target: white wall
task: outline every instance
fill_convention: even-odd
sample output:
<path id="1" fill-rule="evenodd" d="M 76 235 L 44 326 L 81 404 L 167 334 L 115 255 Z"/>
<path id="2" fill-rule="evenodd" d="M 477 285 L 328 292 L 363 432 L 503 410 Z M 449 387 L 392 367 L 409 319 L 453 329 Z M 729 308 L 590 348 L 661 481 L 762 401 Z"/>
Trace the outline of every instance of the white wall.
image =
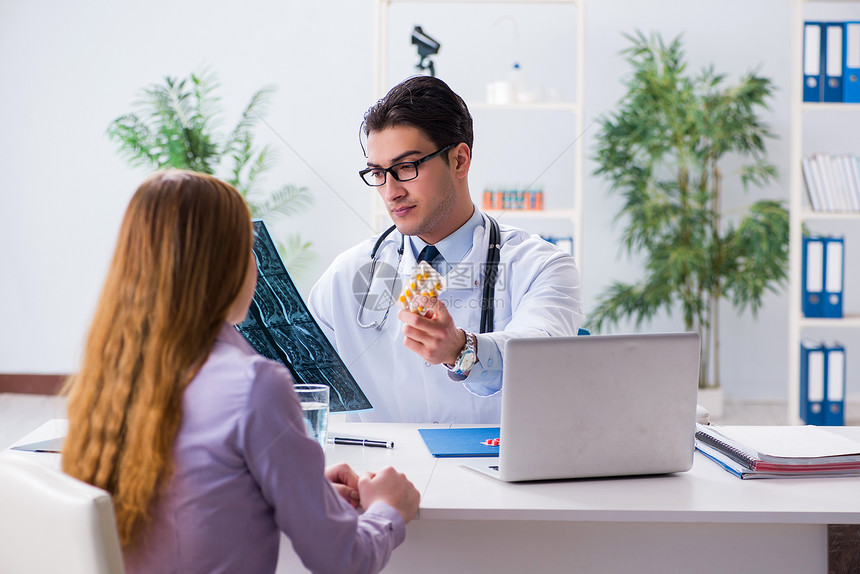
<path id="1" fill-rule="evenodd" d="M 109 258 L 125 204 L 145 172 L 128 168 L 104 133 L 111 119 L 129 110 L 138 89 L 167 75 L 183 75 L 205 63 L 221 75 L 225 128 L 231 126 L 252 92 L 265 84 L 278 85 L 267 120 L 278 134 L 261 125 L 258 136 L 278 148 L 281 160 L 269 178 L 273 185 L 289 182 L 310 188 L 317 203 L 307 215 L 278 226 L 281 231 L 297 230 L 316 245 L 317 263 L 298 281 L 304 294 L 334 255 L 369 234 L 371 192 L 355 176 L 364 163 L 356 138 L 363 111 L 373 102 L 371 79 L 373 7 L 371 0 L 207 2 L 170 2 L 158 0 L 133 5 L 104 1 L 71 2 L 14 0 L 0 3 L 0 302 L 0 315 L 5 327 L 0 335 L 0 372 L 66 372 L 73 369 Z M 780 88 L 766 118 L 779 138 L 767 145 L 773 162 L 788 174 L 790 1 L 591 0 L 587 9 L 586 121 L 610 109 L 621 96 L 627 67 L 618 52 L 628 45 L 621 33 L 660 31 L 666 39 L 682 33 L 692 69 L 711 63 L 734 77 L 756 66 Z M 786 296 L 769 296 L 757 322 L 723 309 L 723 384 L 729 396 L 749 398 L 783 397 L 786 373 Z M 635 279 L 639 266 L 618 256 L 617 227 L 611 224 L 620 200 L 607 196 L 607 183 L 590 175 L 595 164 L 586 162 L 584 260 L 585 310 L 592 308 L 598 294 L 614 279 Z M 459 58 L 457 48 L 479 24 L 449 4 L 440 18 L 418 6 L 410 24 L 429 18 L 425 30 L 444 43 L 437 62 L 455 76 L 503 74 L 489 67 L 493 53 L 480 63 Z M 550 47 L 570 42 L 568 30 L 542 13 L 516 12 L 520 34 L 519 59 L 548 82 L 554 67 L 567 65 Z M 787 198 L 786 175 L 779 183 L 745 197 L 738 190 L 727 190 L 728 207 L 763 197 Z M 540 152 L 561 149 L 571 134 L 562 133 L 530 143 Z M 680 330 L 680 318 L 658 320 L 649 330 Z M 400 57 L 412 58 L 414 50 L 404 38 Z M 596 129 L 586 133 L 586 153 L 590 156 Z M 511 53 L 498 53 L 499 61 L 509 61 Z M 505 21 L 493 28 L 503 34 Z"/>

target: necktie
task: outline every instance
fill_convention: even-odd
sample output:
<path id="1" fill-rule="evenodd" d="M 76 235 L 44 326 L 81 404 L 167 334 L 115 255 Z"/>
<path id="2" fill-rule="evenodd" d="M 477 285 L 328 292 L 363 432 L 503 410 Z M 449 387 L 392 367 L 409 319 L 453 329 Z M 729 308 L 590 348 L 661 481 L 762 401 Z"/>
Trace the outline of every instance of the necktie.
<path id="1" fill-rule="evenodd" d="M 436 247 L 432 245 L 426 245 L 421 251 L 417 259 L 417 262 L 426 261 L 435 269 L 441 273 L 444 266 L 445 261 Z"/>

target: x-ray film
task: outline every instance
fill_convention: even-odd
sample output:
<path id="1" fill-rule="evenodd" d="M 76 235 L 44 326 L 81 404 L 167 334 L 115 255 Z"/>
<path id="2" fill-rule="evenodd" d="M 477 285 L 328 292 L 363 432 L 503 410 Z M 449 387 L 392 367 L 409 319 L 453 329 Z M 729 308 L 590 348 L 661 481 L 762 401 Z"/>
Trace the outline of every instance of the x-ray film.
<path id="1" fill-rule="evenodd" d="M 327 338 L 316 323 L 291 279 L 262 220 L 254 220 L 256 240 L 253 248 L 257 264 L 258 278 L 254 296 L 247 319 L 236 328 L 261 355 L 284 364 L 291 372 L 297 384 L 327 384 L 330 388 L 330 412 L 351 412 L 368 410 L 373 407 Z"/>

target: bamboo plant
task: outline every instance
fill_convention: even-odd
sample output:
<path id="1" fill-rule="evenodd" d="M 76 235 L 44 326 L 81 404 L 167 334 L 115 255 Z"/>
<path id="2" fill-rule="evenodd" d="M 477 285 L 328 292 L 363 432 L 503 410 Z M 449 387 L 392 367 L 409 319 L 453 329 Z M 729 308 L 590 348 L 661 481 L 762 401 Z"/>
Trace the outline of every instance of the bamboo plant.
<path id="1" fill-rule="evenodd" d="M 273 191 L 264 188 L 261 177 L 275 164 L 274 150 L 268 145 L 256 148 L 254 138 L 254 129 L 263 117 L 274 88 L 268 85 L 255 92 L 232 130 L 226 134 L 218 133 L 217 126 L 221 116 L 220 99 L 215 93 L 220 84 L 215 73 L 204 70 L 181 79 L 166 77 L 163 84 L 152 84 L 141 90 L 139 99 L 133 104 L 135 111 L 121 116 L 112 121 L 108 129 L 108 136 L 118 143 L 120 153 L 125 156 L 131 165 L 152 169 L 178 168 L 218 175 L 237 189 L 245 198 L 254 217 L 266 219 L 299 214 L 312 204 L 312 197 L 307 189 L 285 184 Z M 312 259 L 311 245 L 294 233 L 285 243 L 277 242 L 287 268 L 294 272 L 303 269 Z"/>
<path id="2" fill-rule="evenodd" d="M 622 246 L 629 255 L 642 255 L 645 271 L 636 283 L 613 282 L 600 297 L 588 323 L 595 332 L 633 318 L 637 328 L 660 312 L 681 311 L 686 331 L 698 330 L 702 340 L 699 388 L 720 386 L 719 353 L 719 307 L 725 298 L 741 313 L 748 308 L 755 318 L 766 292 L 779 290 L 785 283 L 788 254 L 788 213 L 783 202 L 765 198 L 733 212 L 723 212 L 723 186 L 740 184 L 746 192 L 751 185 L 760 187 L 777 178 L 776 168 L 766 159 L 765 140 L 774 136 L 758 116 L 775 89 L 771 81 L 751 71 L 730 86 L 726 76 L 709 67 L 694 75 L 688 73 L 680 37 L 666 44 L 659 35 L 625 35 L 632 45 L 622 52 L 633 71 L 626 83 L 627 92 L 615 111 L 602 120 L 595 158 L 599 165 L 594 173 L 609 179 L 610 192 L 622 195 L 624 202 L 616 220 L 623 222 Z M 730 162 L 738 171 L 724 172 L 724 166 Z"/>

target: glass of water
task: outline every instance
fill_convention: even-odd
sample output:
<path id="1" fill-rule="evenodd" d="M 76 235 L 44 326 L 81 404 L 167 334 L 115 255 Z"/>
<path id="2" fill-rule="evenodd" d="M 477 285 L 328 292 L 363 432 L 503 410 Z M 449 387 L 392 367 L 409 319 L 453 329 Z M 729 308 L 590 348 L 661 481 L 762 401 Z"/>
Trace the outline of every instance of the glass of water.
<path id="1" fill-rule="evenodd" d="M 327 424 L 329 409 L 329 389 L 328 385 L 312 384 L 298 384 L 294 387 L 301 403 L 303 419 L 308 436 L 318 442 L 325 450 L 327 435 Z"/>

